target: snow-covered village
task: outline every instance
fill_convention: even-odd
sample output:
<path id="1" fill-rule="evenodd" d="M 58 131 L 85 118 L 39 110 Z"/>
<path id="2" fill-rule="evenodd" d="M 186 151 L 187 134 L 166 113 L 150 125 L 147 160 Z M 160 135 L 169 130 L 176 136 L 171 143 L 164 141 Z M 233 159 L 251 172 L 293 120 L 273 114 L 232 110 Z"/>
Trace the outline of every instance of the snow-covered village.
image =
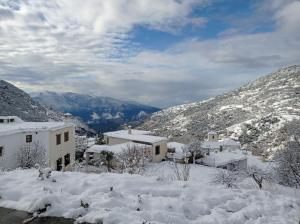
<path id="1" fill-rule="evenodd" d="M 51 0 L 47 1 L 25 0 L 0 0 L 0 224 L 300 224 L 300 25 L 300 2 L 296 0 L 267 0 L 255 1 L 233 0 L 85 0 Z"/>

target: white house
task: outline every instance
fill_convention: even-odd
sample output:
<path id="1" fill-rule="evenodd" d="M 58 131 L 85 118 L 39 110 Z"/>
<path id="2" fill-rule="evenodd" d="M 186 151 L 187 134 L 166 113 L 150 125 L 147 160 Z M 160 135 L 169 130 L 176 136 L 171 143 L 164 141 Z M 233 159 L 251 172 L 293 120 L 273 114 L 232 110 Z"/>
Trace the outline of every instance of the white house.
<path id="1" fill-rule="evenodd" d="M 125 143 L 118 144 L 112 145 L 94 145 L 90 147 L 90 148 L 85 151 L 86 155 L 87 165 L 89 162 L 91 157 L 94 159 L 99 159 L 101 158 L 101 154 L 103 151 L 107 152 L 111 152 L 115 155 L 121 155 L 124 150 L 135 147 L 137 149 L 138 149 L 142 158 L 142 163 L 144 164 L 146 158 L 146 161 L 150 161 L 152 158 L 152 146 L 150 145 L 143 144 L 131 142 L 127 142 Z"/>
<path id="2" fill-rule="evenodd" d="M 207 140 L 202 142 L 201 147 L 208 150 L 210 152 L 215 151 L 230 150 L 234 150 L 241 149 L 241 143 L 230 138 L 224 138 L 224 137 L 220 139 L 220 136 L 215 132 L 209 132 L 208 135 Z"/>
<path id="3" fill-rule="evenodd" d="M 47 164 L 50 167 L 54 170 L 62 170 L 68 169 L 70 164 L 74 161 L 75 147 L 75 130 L 73 125 L 60 122 L 25 122 L 15 116 L 0 116 L 0 167 L 11 169 L 19 167 L 18 156 L 17 156 L 21 148 L 26 147 L 33 147 L 37 143 L 43 148 L 45 149 Z"/>
<path id="4" fill-rule="evenodd" d="M 128 130 L 122 130 L 111 132 L 103 133 L 104 139 L 107 145 L 113 145 L 131 142 L 146 145 L 148 145 L 151 150 L 149 156 L 151 161 L 156 162 L 162 161 L 165 157 L 167 153 L 167 138 L 158 136 L 154 136 L 150 131 L 137 130 L 129 128 Z"/>
<path id="5" fill-rule="evenodd" d="M 230 150 L 226 150 L 222 151 L 214 151 L 205 156 L 204 158 L 200 159 L 200 162 L 204 164 L 204 165 L 211 166 L 219 168 L 221 168 L 229 170 L 243 170 L 247 168 L 247 157 L 242 150 L 228 151 Z"/>

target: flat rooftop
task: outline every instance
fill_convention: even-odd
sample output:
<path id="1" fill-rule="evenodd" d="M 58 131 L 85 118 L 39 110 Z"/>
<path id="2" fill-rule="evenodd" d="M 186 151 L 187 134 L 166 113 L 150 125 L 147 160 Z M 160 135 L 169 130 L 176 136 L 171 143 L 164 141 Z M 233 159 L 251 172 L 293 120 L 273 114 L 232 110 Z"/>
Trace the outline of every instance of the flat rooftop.
<path id="1" fill-rule="evenodd" d="M 205 158 L 203 160 L 204 162 L 209 163 L 213 162 L 216 165 L 214 166 L 219 166 L 224 165 L 229 163 L 238 161 L 242 160 L 247 159 L 247 157 L 245 153 L 245 151 L 239 150 L 235 150 L 231 151 L 227 150 L 224 150 L 224 151 L 216 153 L 214 152 L 210 153 L 210 155 L 205 156 Z"/>
<path id="2" fill-rule="evenodd" d="M 10 123 L 0 123 L 0 136 L 2 135 L 6 135 L 10 134 L 17 133 L 25 131 L 37 131 L 54 130 L 66 127 L 70 127 L 73 125 L 71 124 L 67 124 L 63 122 L 14 122 Z"/>
<path id="3" fill-rule="evenodd" d="M 149 143 L 154 143 L 162 141 L 166 141 L 168 139 L 165 137 L 161 137 L 159 136 L 149 135 L 153 133 L 149 131 L 148 131 L 132 129 L 131 132 L 131 134 L 129 134 L 128 130 L 123 130 L 111 132 L 108 132 L 104 133 L 104 135 L 110 137 L 123 139 L 133 141 Z"/>

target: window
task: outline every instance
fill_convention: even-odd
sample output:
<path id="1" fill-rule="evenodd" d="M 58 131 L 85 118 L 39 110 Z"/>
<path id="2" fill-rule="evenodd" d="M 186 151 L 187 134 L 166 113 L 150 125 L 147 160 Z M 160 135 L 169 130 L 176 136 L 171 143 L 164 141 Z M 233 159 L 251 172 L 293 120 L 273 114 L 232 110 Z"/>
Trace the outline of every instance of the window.
<path id="1" fill-rule="evenodd" d="M 64 157 L 64 165 L 66 166 L 70 164 L 70 154 L 66 154 Z"/>
<path id="2" fill-rule="evenodd" d="M 64 132 L 64 142 L 65 142 L 69 141 L 69 132 Z"/>
<path id="3" fill-rule="evenodd" d="M 56 162 L 56 170 L 58 171 L 62 170 L 62 158 L 59 158 Z"/>
<path id="4" fill-rule="evenodd" d="M 32 135 L 26 135 L 26 143 L 31 143 L 32 141 Z"/>
<path id="5" fill-rule="evenodd" d="M 4 147 L 2 146 L 0 146 L 0 157 L 2 157 L 4 153 Z"/>
<path id="6" fill-rule="evenodd" d="M 4 123 L 4 119 L 0 119 L 0 123 Z"/>
<path id="7" fill-rule="evenodd" d="M 8 120 L 10 121 L 8 122 L 14 122 L 14 119 L 12 118 Z"/>
<path id="8" fill-rule="evenodd" d="M 224 151 L 223 150 L 223 146 L 220 146 L 220 152 Z"/>
<path id="9" fill-rule="evenodd" d="M 160 146 L 159 145 L 155 147 L 155 155 L 159 155 L 160 153 Z"/>
<path id="10" fill-rule="evenodd" d="M 60 145 L 61 143 L 61 134 L 57 134 L 56 137 L 56 145 Z"/>

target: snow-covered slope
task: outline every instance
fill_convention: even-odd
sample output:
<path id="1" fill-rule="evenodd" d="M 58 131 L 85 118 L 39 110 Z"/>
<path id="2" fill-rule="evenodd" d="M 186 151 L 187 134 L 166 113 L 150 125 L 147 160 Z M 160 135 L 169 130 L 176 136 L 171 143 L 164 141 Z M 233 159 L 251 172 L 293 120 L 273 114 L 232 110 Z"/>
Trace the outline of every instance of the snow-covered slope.
<path id="1" fill-rule="evenodd" d="M 0 116 L 3 115 L 3 116 L 14 115 L 19 117 L 26 121 L 47 121 L 48 119 L 47 114 L 47 110 L 43 107 L 37 102 L 32 99 L 28 94 L 11 84 L 3 80 L 0 80 Z"/>
<path id="2" fill-rule="evenodd" d="M 155 114 L 140 127 L 143 128 L 153 130 L 162 135 L 168 136 L 176 140 L 180 140 L 186 142 L 194 138 L 204 139 L 208 131 L 214 130 L 224 134 L 228 132 L 233 132 L 242 143 L 246 147 L 258 153 L 267 152 L 274 150 L 282 145 L 286 139 L 281 135 L 284 131 L 287 124 L 296 126 L 295 120 L 300 120 L 300 66 L 290 66 L 268 75 L 240 88 L 227 93 L 205 101 L 182 105 L 163 110 Z"/>
<path id="3" fill-rule="evenodd" d="M 44 92 L 38 94 L 34 96 L 34 99 L 41 103 L 41 104 L 54 109 L 61 112 L 67 112 L 79 117 L 92 128 L 98 131 L 105 131 L 116 130 L 122 125 L 129 122 L 139 122 L 147 117 L 152 113 L 157 111 L 160 109 L 152 107 L 133 102 L 123 101 L 107 97 L 102 97 L 73 93 L 64 93 Z"/>
<path id="4" fill-rule="evenodd" d="M 265 190 L 255 189 L 254 185 L 249 183 L 245 184 L 238 189 L 227 189 L 222 186 L 211 183 L 217 169 L 196 165 L 191 168 L 191 180 L 186 182 L 163 179 L 155 174 L 161 173 L 157 165 L 161 166 L 162 170 L 166 172 L 165 162 L 153 166 L 153 176 L 148 177 L 139 175 L 119 174 L 111 173 L 91 174 L 75 172 L 53 172 L 51 179 L 38 180 L 38 171 L 33 169 L 21 170 L 16 170 L 8 172 L 0 172 L 0 206 L 33 212 L 45 210 L 44 216 L 60 216 L 77 219 L 78 223 L 85 222 L 95 223 L 136 224 L 201 224 L 254 224 L 298 224 L 300 217 L 300 208 L 299 191 L 295 189 L 284 188 L 274 185 Z"/>

